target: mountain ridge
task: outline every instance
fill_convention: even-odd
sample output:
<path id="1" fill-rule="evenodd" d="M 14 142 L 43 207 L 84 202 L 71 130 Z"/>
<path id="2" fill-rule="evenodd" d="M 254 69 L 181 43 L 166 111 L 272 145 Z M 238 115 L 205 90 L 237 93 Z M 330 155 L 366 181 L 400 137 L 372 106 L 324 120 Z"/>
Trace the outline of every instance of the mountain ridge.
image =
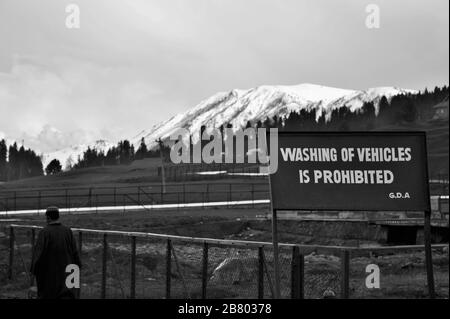
<path id="1" fill-rule="evenodd" d="M 137 138 L 131 141 L 136 146 L 143 136 L 149 148 L 155 147 L 159 138 L 165 139 L 178 128 L 187 128 L 191 134 L 197 133 L 203 125 L 217 127 L 228 124 L 232 124 L 234 128 L 244 127 L 248 121 L 263 121 L 269 117 L 277 116 L 284 118 L 292 112 L 298 112 L 303 109 L 309 110 L 316 109 L 318 117 L 324 113 L 329 115 L 334 109 L 346 106 L 353 112 L 362 107 L 365 102 L 374 102 L 376 108 L 383 95 L 389 100 L 394 95 L 419 93 L 418 91 L 391 87 L 378 87 L 365 90 L 349 90 L 306 83 L 292 86 L 277 85 L 275 86 L 265 85 L 245 90 L 234 89 L 226 92 L 219 92 L 204 100 L 192 108 L 155 125 L 148 132 L 144 130 Z"/>
<path id="2" fill-rule="evenodd" d="M 377 87 L 364 90 L 351 90 L 306 83 L 295 85 L 263 85 L 248 89 L 237 89 L 219 92 L 203 100 L 193 107 L 153 126 L 150 130 L 142 130 L 129 140 L 137 149 L 143 137 L 149 149 L 156 148 L 158 139 L 166 140 L 177 128 L 186 128 L 194 136 L 192 141 L 196 142 L 195 133 L 198 133 L 203 125 L 217 127 L 231 123 L 235 129 L 245 127 L 248 121 L 254 122 L 261 121 L 274 116 L 285 118 L 292 112 L 298 112 L 303 109 L 309 110 L 316 109 L 318 117 L 323 113 L 330 114 L 334 109 L 346 106 L 352 111 L 357 111 L 366 102 L 373 102 L 376 107 L 383 95 L 389 100 L 395 95 L 419 93 L 418 91 L 393 87 Z M 116 144 L 105 140 L 101 140 L 94 143 L 73 146 L 44 154 L 44 167 L 54 158 L 58 159 L 64 167 L 70 157 L 75 163 L 77 159 L 88 147 L 104 152 Z M 190 136 L 184 136 L 186 140 Z"/>

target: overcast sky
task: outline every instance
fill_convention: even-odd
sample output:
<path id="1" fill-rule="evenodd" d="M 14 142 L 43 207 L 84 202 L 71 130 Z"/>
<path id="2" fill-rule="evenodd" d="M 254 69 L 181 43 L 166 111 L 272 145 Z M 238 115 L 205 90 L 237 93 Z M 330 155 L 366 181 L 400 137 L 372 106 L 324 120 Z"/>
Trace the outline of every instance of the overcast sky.
<path id="1" fill-rule="evenodd" d="M 112 140 L 130 137 L 138 132 L 189 108 L 217 92 L 239 88 L 244 89 L 266 84 L 288 84 L 311 83 L 351 89 L 364 89 L 377 86 L 395 86 L 413 89 L 431 88 L 449 83 L 449 0 L 341 0 L 182 0 L 72 0 L 0 0 L 0 136 L 25 140 L 25 144 L 45 151 L 102 137 Z M 80 29 L 68 29 L 65 25 L 66 15 L 65 8 L 70 2 L 80 6 Z M 372 3 L 380 6 L 380 29 L 368 29 L 365 24 L 367 5 Z"/>

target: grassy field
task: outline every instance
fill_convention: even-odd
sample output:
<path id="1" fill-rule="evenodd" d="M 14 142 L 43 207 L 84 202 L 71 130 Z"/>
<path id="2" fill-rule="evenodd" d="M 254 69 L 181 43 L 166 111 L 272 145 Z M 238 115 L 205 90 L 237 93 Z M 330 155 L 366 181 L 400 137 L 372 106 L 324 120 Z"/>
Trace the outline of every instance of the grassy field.
<path id="1" fill-rule="evenodd" d="M 4 191 L 28 189 L 39 188 L 65 188 L 88 187 L 120 187 L 136 185 L 160 185 L 162 180 L 160 175 L 158 175 L 158 170 L 161 166 L 160 159 L 148 158 L 141 160 L 137 160 L 128 165 L 101 166 L 97 167 L 85 168 L 62 172 L 54 175 L 29 178 L 0 184 L 0 192 Z M 206 183 L 228 183 L 232 181 L 236 183 L 256 180 L 256 183 L 260 178 L 251 178 L 227 177 L 223 176 L 219 177 L 213 175 L 211 176 L 202 176 L 193 180 L 187 176 L 185 182 L 191 184 Z M 193 169 L 207 171 L 217 167 L 204 164 L 206 165 L 192 165 Z M 171 167 L 177 167 L 178 165 L 165 163 L 166 170 L 170 170 Z M 191 175 L 195 172 L 186 171 L 187 175 Z M 168 173 L 166 177 L 169 183 L 171 182 Z M 184 181 L 177 181 L 173 184 L 178 184 Z M 187 168 L 180 165 L 180 167 Z"/>

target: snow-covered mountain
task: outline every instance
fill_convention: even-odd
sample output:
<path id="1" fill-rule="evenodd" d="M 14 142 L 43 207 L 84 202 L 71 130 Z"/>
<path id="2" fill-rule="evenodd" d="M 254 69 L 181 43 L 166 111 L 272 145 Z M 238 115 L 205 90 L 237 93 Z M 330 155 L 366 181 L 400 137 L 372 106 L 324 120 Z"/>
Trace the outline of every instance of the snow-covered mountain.
<path id="1" fill-rule="evenodd" d="M 283 118 L 288 116 L 292 112 L 298 112 L 303 109 L 317 109 L 317 116 L 324 114 L 330 114 L 332 110 L 345 106 L 354 111 L 359 109 L 366 102 L 373 101 L 376 107 L 382 96 L 389 99 L 396 95 L 411 93 L 417 93 L 417 91 L 388 87 L 371 88 L 363 91 L 342 89 L 311 84 L 302 84 L 291 86 L 261 86 L 247 90 L 240 90 L 236 89 L 228 92 L 220 92 L 201 102 L 194 107 L 167 120 L 156 125 L 149 130 L 143 130 L 130 139 L 137 150 L 143 136 L 149 149 L 157 146 L 156 142 L 159 138 L 166 140 L 177 128 L 186 128 L 193 136 L 194 143 L 196 139 L 195 133 L 198 133 L 203 125 L 210 127 L 220 127 L 221 125 L 232 124 L 234 128 L 244 127 L 249 122 L 264 121 L 266 118 L 276 116 Z M 116 144 L 103 140 L 99 140 L 94 143 L 77 145 L 44 154 L 43 159 L 44 168 L 53 159 L 58 159 L 64 169 L 70 162 L 74 164 L 77 160 L 89 146 L 105 152 Z"/>
<path id="2" fill-rule="evenodd" d="M 203 101 L 196 106 L 167 120 L 156 125 L 148 131 L 143 130 L 130 141 L 137 146 L 143 136 L 149 148 L 153 148 L 157 145 L 155 141 L 160 138 L 166 140 L 177 128 L 185 128 L 189 130 L 190 134 L 194 134 L 193 141 L 203 125 L 207 127 L 220 127 L 221 125 L 232 124 L 234 128 L 244 127 L 248 121 L 263 121 L 268 117 L 277 116 L 283 118 L 287 117 L 291 112 L 298 112 L 303 109 L 317 109 L 317 116 L 330 114 L 334 109 L 346 106 L 354 111 L 362 107 L 365 102 L 374 102 L 376 107 L 383 95 L 389 99 L 396 95 L 411 93 L 417 93 L 417 91 L 390 87 L 379 87 L 361 91 L 335 88 L 311 84 L 302 84 L 291 86 L 261 86 L 247 90 L 234 90 L 227 92 L 220 92 Z"/>
<path id="3" fill-rule="evenodd" d="M 82 144 L 69 147 L 57 150 L 53 152 L 44 153 L 42 159 L 44 169 L 53 159 L 58 159 L 64 169 L 75 164 L 77 161 L 79 156 L 82 157 L 83 153 L 89 148 L 94 149 L 105 152 L 110 148 L 116 145 L 104 140 L 98 140 L 93 143 L 89 144 Z"/>

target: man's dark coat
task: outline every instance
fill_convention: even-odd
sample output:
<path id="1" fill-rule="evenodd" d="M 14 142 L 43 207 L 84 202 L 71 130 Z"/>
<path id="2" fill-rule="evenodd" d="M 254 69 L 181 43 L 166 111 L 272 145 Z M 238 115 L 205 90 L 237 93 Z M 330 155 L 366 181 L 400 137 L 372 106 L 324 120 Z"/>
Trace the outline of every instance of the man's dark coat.
<path id="1" fill-rule="evenodd" d="M 70 274 L 65 272 L 68 264 L 75 264 L 81 267 L 81 264 L 75 240 L 71 229 L 63 225 L 59 222 L 54 221 L 40 231 L 34 248 L 30 272 L 36 277 L 38 292 L 38 298 L 46 299 L 67 298 L 75 298 L 74 292 L 66 287 L 66 277 Z"/>

